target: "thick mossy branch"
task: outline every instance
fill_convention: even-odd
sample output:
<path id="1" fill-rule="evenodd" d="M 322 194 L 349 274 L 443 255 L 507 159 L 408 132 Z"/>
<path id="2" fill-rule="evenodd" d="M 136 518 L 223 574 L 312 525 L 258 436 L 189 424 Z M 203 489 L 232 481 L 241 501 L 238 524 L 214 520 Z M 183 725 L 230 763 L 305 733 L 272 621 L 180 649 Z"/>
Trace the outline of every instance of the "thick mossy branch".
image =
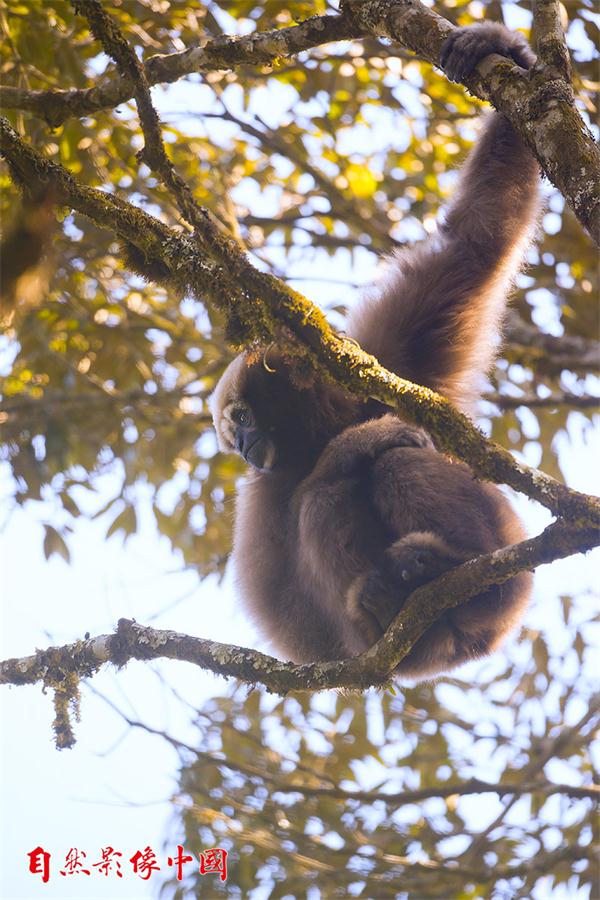
<path id="1" fill-rule="evenodd" d="M 318 690 L 334 687 L 363 688 L 387 683 L 401 660 L 443 611 L 464 602 L 487 586 L 501 583 L 519 572 L 596 546 L 599 541 L 600 510 L 598 500 L 571 490 L 542 473 L 517 463 L 507 451 L 488 442 L 472 423 L 438 394 L 402 379 L 380 366 L 376 359 L 334 334 L 320 310 L 277 278 L 258 271 L 204 209 L 197 206 L 185 182 L 176 173 L 165 152 L 158 118 L 151 102 L 149 75 L 99 0 L 78 0 L 74 5 L 87 16 L 91 29 L 117 64 L 136 101 L 146 144 L 142 154 L 177 200 L 181 214 L 195 227 L 194 236 L 172 229 L 136 207 L 112 195 L 80 184 L 63 168 L 42 158 L 18 136 L 6 121 L 0 118 L 0 147 L 15 181 L 26 191 L 51 188 L 58 200 L 121 238 L 130 265 L 214 305 L 225 314 L 231 340 L 240 346 L 279 339 L 288 352 L 304 354 L 317 373 L 362 398 L 374 398 L 428 429 L 440 448 L 466 461 L 481 477 L 508 484 L 544 504 L 563 519 L 535 538 L 467 562 L 414 592 L 382 639 L 360 657 L 296 667 L 254 651 L 120 621 L 116 633 L 40 652 L 29 658 L 0 663 L 0 683 L 25 684 L 41 681 L 56 691 L 56 736 L 63 747 L 73 743 L 69 712 L 76 702 L 78 678 L 91 675 L 107 662 L 120 666 L 132 659 L 172 658 L 190 662 L 224 676 L 234 676 L 283 694 L 291 690 Z M 435 63 L 442 42 L 452 27 L 415 0 L 347 0 L 340 22 L 352 23 L 353 32 L 398 37 Z M 491 62 L 489 85 L 477 75 L 470 88 L 486 92 L 499 73 L 522 91 L 523 73 L 499 57 Z"/>
<path id="2" fill-rule="evenodd" d="M 547 506 L 554 513 L 578 523 L 596 525 L 600 520 L 600 500 L 572 490 L 543 473 L 515 461 L 507 450 L 487 440 L 468 418 L 456 410 L 445 398 L 426 388 L 411 383 L 384 369 L 376 359 L 334 333 L 320 310 L 280 280 L 255 268 L 233 240 L 218 233 L 210 221 L 202 235 L 203 252 L 194 238 L 176 231 L 131 204 L 101 191 L 79 185 L 65 169 L 44 159 L 20 138 L 6 120 L 0 117 L 0 151 L 8 162 L 13 177 L 25 190 L 37 185 L 50 185 L 61 201 L 133 245 L 148 260 L 160 262 L 169 274 L 166 280 L 191 293 L 203 302 L 208 299 L 227 316 L 232 340 L 239 345 L 282 339 L 288 349 L 304 352 L 318 372 L 361 398 L 375 398 L 430 431 L 439 448 L 465 461 L 481 477 L 499 483 L 505 483 Z"/>
<path id="3" fill-rule="evenodd" d="M 41 683 L 52 686 L 63 685 L 68 677 L 89 677 L 108 662 L 120 667 L 132 659 L 143 660 L 165 658 L 185 661 L 224 676 L 233 676 L 251 684 L 262 684 L 270 691 L 280 694 L 302 690 L 315 691 L 340 687 L 360 689 L 388 684 L 395 668 L 416 642 L 444 611 L 464 602 L 487 586 L 502 583 L 519 572 L 580 552 L 585 552 L 598 544 L 598 530 L 576 527 L 564 522 L 556 522 L 536 537 L 466 562 L 416 590 L 411 596 L 384 636 L 366 652 L 350 659 L 302 665 L 281 662 L 260 652 L 207 640 L 171 631 L 154 629 L 122 618 L 115 633 L 45 650 L 26 658 L 6 660 L 0 664 L 0 683 L 18 685 Z"/>

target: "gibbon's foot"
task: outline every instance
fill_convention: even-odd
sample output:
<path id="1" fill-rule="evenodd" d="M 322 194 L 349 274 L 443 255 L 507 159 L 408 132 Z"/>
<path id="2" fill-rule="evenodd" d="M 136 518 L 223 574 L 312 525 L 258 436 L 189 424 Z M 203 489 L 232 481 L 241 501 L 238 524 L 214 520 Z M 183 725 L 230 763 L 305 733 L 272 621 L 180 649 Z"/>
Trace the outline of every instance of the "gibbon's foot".
<path id="1" fill-rule="evenodd" d="M 499 23 L 485 22 L 474 25 L 458 28 L 446 39 L 441 49 L 440 60 L 442 68 L 450 80 L 457 82 L 463 81 L 484 57 L 495 53 L 510 59 L 527 70 L 535 60 L 535 56 L 523 36 L 516 32 L 511 32 Z"/>
<path id="2" fill-rule="evenodd" d="M 382 565 L 356 580 L 350 591 L 354 604 L 366 612 L 371 626 L 376 622 L 381 632 L 385 632 L 412 592 L 418 587 L 436 578 L 460 562 L 462 557 L 451 550 L 445 542 L 432 533 L 424 532 L 413 532 L 398 541 L 386 551 Z"/>

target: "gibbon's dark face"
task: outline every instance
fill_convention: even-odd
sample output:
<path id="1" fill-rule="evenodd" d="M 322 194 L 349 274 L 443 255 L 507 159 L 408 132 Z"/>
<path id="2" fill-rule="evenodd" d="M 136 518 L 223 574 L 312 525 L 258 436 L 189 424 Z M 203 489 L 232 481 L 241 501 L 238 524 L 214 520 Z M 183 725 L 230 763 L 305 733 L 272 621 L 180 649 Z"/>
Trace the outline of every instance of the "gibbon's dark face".
<path id="1" fill-rule="evenodd" d="M 224 410 L 224 418 L 231 424 L 234 448 L 251 466 L 261 472 L 267 472 L 274 468 L 277 456 L 273 436 L 259 426 L 249 405 L 241 401 L 236 401 Z"/>
<path id="2" fill-rule="evenodd" d="M 221 451 L 239 453 L 248 464 L 261 473 L 267 473 L 296 458 L 300 441 L 305 449 L 307 442 L 302 424 L 304 419 L 302 408 L 309 400 L 310 390 L 300 391 L 291 384 L 288 371 L 281 358 L 277 358 L 273 369 L 261 359 L 251 363 L 244 353 L 233 361 L 225 371 L 211 399 L 213 418 Z"/>
<path id="3" fill-rule="evenodd" d="M 316 381 L 304 387 L 297 386 L 289 363 L 275 352 L 268 352 L 268 361 L 261 358 L 251 362 L 246 354 L 241 354 L 225 370 L 211 399 L 211 408 L 220 451 L 237 453 L 258 472 L 267 473 L 287 467 L 306 469 L 311 467 L 329 439 L 346 425 L 355 413 L 355 406 L 337 392 Z"/>
<path id="4" fill-rule="evenodd" d="M 214 424 L 220 450 L 227 453 L 234 452 L 239 454 L 252 466 L 259 471 L 264 472 L 270 471 L 275 465 L 276 455 L 274 436 L 271 425 L 267 423 L 263 417 L 259 421 L 250 401 L 252 382 L 257 380 L 257 373 L 252 370 L 256 367 L 249 363 L 246 356 L 242 354 L 232 361 L 223 374 L 210 401 Z"/>

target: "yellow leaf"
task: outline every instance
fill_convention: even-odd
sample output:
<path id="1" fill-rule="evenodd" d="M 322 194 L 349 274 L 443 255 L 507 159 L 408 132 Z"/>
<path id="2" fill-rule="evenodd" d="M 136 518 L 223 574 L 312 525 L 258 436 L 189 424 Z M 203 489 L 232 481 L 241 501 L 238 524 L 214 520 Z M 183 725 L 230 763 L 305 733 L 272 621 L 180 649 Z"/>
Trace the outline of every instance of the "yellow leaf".
<path id="1" fill-rule="evenodd" d="M 350 163 L 347 168 L 345 174 L 352 192 L 359 198 L 366 198 L 372 196 L 376 189 L 377 185 L 377 179 L 366 165 L 362 165 Z"/>

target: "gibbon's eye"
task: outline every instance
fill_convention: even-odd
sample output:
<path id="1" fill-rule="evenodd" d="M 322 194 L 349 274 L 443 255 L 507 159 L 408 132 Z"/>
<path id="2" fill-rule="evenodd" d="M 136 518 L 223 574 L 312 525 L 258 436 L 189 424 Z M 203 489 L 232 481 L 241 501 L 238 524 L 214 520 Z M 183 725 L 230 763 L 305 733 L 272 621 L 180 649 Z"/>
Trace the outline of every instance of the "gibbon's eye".
<path id="1" fill-rule="evenodd" d="M 251 417 L 248 411 L 242 409 L 238 409 L 233 413 L 233 418 L 238 424 L 242 426 L 248 426 L 251 422 Z"/>

